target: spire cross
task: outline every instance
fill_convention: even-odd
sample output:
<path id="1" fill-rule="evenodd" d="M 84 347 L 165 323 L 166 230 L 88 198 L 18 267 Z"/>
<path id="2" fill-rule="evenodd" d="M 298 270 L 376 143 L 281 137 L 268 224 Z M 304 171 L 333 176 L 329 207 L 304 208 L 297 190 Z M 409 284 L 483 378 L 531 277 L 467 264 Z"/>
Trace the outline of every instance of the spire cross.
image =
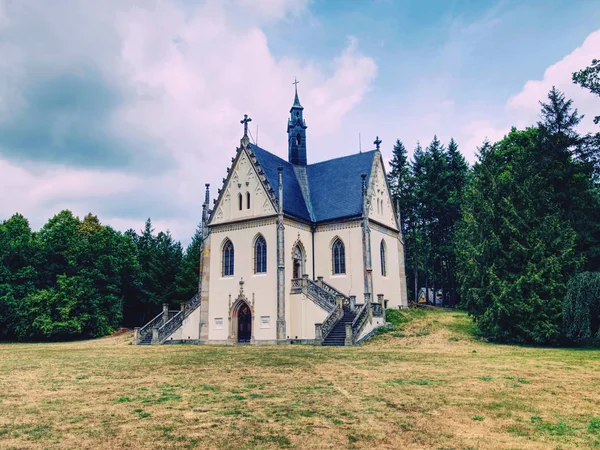
<path id="1" fill-rule="evenodd" d="M 373 142 L 376 146 L 376 150 L 380 150 L 380 144 L 382 143 L 382 139 L 381 141 L 378 136 L 377 136 L 375 141 Z"/>
<path id="2" fill-rule="evenodd" d="M 249 118 L 247 114 L 244 114 L 244 119 L 239 122 L 244 125 L 244 136 L 247 136 L 248 134 L 248 122 L 251 122 L 252 120 L 253 119 Z"/>
<path id="3" fill-rule="evenodd" d="M 297 85 L 299 82 L 296 78 L 295 76 L 295 80 L 294 83 L 291 84 L 294 84 L 296 89 L 297 89 Z"/>

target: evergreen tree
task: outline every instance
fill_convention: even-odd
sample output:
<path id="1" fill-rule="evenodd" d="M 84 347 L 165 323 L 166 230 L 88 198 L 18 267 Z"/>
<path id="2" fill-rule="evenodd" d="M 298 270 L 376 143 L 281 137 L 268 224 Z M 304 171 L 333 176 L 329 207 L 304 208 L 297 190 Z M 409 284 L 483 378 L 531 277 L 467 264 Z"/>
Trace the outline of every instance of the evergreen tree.
<path id="1" fill-rule="evenodd" d="M 533 150 L 534 163 L 543 169 L 553 193 L 551 201 L 559 208 L 563 217 L 577 233 L 577 252 L 585 257 L 586 270 L 600 270 L 600 197 L 593 178 L 593 167 L 588 160 L 589 152 L 588 137 L 581 137 L 576 130 L 583 116 L 579 115 L 577 109 L 573 109 L 571 100 L 567 100 L 564 95 L 553 87 L 548 96 L 548 103 L 540 102 L 542 109 L 541 115 L 542 121 L 538 123 L 539 133 L 539 141 Z"/>
<path id="2" fill-rule="evenodd" d="M 595 95 L 600 96 L 600 60 L 594 59 L 591 65 L 580 71 L 573 73 L 573 81 L 578 84 L 582 87 L 587 89 Z M 600 116 L 596 116 L 594 120 L 596 124 L 600 123 Z"/>
<path id="3" fill-rule="evenodd" d="M 513 130 L 500 142 L 492 146 L 488 142 L 480 149 L 478 161 L 474 168 L 472 185 L 467 189 L 456 245 L 458 264 L 458 277 L 466 307 L 485 336 L 495 340 L 509 342 L 556 343 L 560 337 L 561 321 L 561 305 L 568 279 L 579 269 L 581 260 L 575 253 L 576 234 L 567 221 L 563 219 L 560 208 L 554 201 L 555 195 L 549 176 L 553 169 L 553 164 L 540 156 L 540 129 L 532 128 L 524 131 Z"/>
<path id="4" fill-rule="evenodd" d="M 190 243 L 185 251 L 181 266 L 181 270 L 177 277 L 177 294 L 181 301 L 186 301 L 194 296 L 198 292 L 199 280 L 200 257 L 202 244 L 202 232 L 201 225 L 198 225 Z"/>

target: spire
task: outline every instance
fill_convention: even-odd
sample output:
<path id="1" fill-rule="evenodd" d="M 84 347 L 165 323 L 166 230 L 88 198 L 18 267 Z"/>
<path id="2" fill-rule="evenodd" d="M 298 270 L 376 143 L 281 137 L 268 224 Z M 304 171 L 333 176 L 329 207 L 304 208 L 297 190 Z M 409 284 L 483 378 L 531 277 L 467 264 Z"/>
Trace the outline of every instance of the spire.
<path id="1" fill-rule="evenodd" d="M 302 109 L 304 109 L 303 108 L 299 101 L 297 88 L 297 84 L 299 84 L 299 81 L 295 78 L 294 84 L 295 88 L 295 96 L 294 103 L 292 107 L 292 111 L 295 108 Z"/>
<path id="2" fill-rule="evenodd" d="M 298 81 L 296 78 L 294 82 L 295 90 L 295 97 L 294 102 L 290 110 L 290 117 L 288 121 L 287 131 L 288 135 L 288 160 L 291 164 L 303 166 L 307 166 L 306 145 L 306 133 L 305 131 L 307 127 L 303 118 L 303 108 L 299 101 L 297 87 Z"/>
<path id="3" fill-rule="evenodd" d="M 210 195 L 209 190 L 210 184 L 206 183 L 205 186 L 205 200 L 202 206 L 202 235 L 204 239 L 206 236 L 208 231 L 207 226 L 209 213 Z"/>

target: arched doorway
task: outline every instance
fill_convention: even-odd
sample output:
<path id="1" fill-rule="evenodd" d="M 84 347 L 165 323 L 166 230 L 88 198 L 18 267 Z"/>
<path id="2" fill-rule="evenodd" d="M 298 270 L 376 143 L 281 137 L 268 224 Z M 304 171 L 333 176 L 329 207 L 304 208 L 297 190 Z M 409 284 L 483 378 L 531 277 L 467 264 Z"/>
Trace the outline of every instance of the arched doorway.
<path id="1" fill-rule="evenodd" d="M 238 342 L 241 343 L 250 342 L 252 334 L 252 314 L 250 309 L 248 305 L 244 302 L 242 302 L 239 307 L 237 316 L 238 328 L 237 332 Z"/>

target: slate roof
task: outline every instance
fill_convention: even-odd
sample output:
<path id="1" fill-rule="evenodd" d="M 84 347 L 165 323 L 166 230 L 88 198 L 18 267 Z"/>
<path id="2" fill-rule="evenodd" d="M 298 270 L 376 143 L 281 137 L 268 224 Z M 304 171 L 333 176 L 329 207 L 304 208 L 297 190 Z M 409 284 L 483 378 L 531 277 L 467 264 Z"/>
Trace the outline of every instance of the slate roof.
<path id="1" fill-rule="evenodd" d="M 283 180 L 283 189 L 284 197 L 283 202 L 284 212 L 299 218 L 310 222 L 311 220 L 303 195 L 291 163 L 253 144 L 249 144 L 268 180 L 275 193 L 276 198 L 279 198 L 278 181 L 278 168 L 281 164 L 283 168 L 282 176 Z"/>
<path id="2" fill-rule="evenodd" d="M 307 179 L 309 186 L 310 198 L 304 199 L 298 178 L 291 163 L 253 144 L 249 145 L 255 155 L 268 180 L 278 198 L 278 166 L 283 166 L 283 187 L 284 197 L 283 202 L 284 212 L 308 222 L 322 222 L 351 217 L 360 216 L 362 212 L 362 200 L 361 175 L 366 174 L 368 184 L 376 150 L 338 158 L 306 166 Z M 312 208 L 313 218 L 308 212 Z M 310 204 L 311 208 L 307 207 L 307 200 Z"/>

